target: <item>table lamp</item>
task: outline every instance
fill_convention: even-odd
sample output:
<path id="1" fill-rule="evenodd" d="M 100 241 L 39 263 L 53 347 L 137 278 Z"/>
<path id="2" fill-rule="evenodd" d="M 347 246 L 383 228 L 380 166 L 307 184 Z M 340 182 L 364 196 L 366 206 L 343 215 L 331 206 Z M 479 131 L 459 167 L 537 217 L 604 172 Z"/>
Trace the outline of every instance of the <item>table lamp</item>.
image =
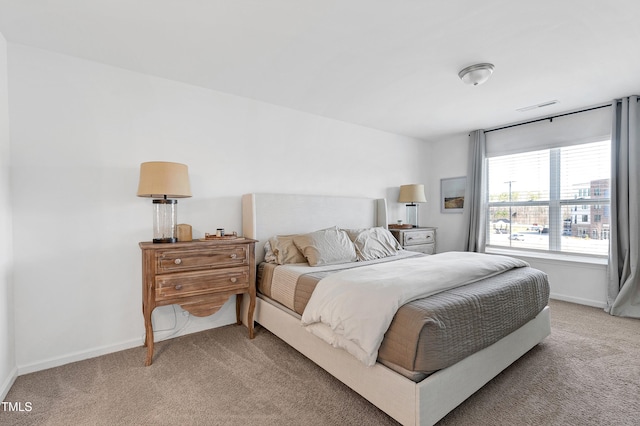
<path id="1" fill-rule="evenodd" d="M 406 205 L 407 223 L 412 225 L 414 227 L 418 227 L 418 206 L 414 203 L 423 203 L 427 201 L 425 197 L 424 186 L 423 184 L 400 185 L 400 192 L 398 202 L 408 203 Z"/>
<path id="2" fill-rule="evenodd" d="M 137 196 L 153 198 L 154 231 L 153 238 L 153 243 L 174 243 L 178 241 L 177 234 L 177 202 L 174 198 L 184 198 L 192 196 L 189 183 L 188 168 L 185 164 L 169 162 L 145 162 L 140 165 L 140 176 Z"/>

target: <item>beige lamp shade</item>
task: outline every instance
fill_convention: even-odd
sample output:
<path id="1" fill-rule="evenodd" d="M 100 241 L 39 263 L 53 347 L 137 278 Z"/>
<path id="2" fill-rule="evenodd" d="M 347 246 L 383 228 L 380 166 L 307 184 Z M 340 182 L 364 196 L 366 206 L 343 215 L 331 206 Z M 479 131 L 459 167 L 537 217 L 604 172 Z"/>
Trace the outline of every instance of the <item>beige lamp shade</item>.
<path id="1" fill-rule="evenodd" d="M 423 184 L 411 184 L 407 185 L 400 185 L 400 192 L 398 202 L 413 203 L 422 203 L 427 202 L 425 195 L 424 186 Z"/>
<path id="2" fill-rule="evenodd" d="M 183 164 L 170 162 L 145 162 L 140 165 L 140 176 L 137 196 L 141 197 L 160 198 L 184 198 L 192 196 L 190 186 L 187 166 Z"/>

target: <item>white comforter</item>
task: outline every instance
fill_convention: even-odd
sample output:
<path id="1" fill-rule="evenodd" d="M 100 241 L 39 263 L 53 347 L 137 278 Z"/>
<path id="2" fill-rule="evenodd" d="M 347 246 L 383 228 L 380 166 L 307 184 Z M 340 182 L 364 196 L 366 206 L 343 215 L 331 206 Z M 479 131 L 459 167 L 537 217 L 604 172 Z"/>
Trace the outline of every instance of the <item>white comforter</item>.
<path id="1" fill-rule="evenodd" d="M 303 313 L 302 324 L 312 333 L 334 346 L 346 350 L 368 366 L 374 366 L 382 339 L 399 307 L 408 302 L 501 273 L 512 268 L 528 266 L 526 262 L 511 257 L 465 252 L 448 252 L 437 255 L 404 259 L 393 262 L 371 265 L 338 272 L 323 279 L 318 283 Z"/>

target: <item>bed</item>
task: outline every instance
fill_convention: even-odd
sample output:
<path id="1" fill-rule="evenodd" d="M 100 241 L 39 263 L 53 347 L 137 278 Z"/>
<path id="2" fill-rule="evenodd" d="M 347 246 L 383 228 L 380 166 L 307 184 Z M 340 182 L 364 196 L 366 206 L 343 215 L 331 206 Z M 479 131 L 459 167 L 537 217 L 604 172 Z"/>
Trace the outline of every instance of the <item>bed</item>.
<path id="1" fill-rule="evenodd" d="M 523 325 L 486 347 L 469 355 L 449 366 L 421 375 L 381 360 L 370 367 L 345 350 L 333 347 L 302 327 L 300 316 L 259 293 L 254 320 L 317 364 L 399 422 L 406 425 L 427 425 L 434 424 L 499 373 L 550 334 L 549 309 L 545 306 Z M 339 226 L 346 229 L 386 228 L 387 220 L 386 200 L 382 199 L 282 194 L 245 194 L 242 199 L 244 236 L 259 240 L 256 249 L 257 264 L 264 260 L 264 245 L 272 236 L 296 234 Z"/>

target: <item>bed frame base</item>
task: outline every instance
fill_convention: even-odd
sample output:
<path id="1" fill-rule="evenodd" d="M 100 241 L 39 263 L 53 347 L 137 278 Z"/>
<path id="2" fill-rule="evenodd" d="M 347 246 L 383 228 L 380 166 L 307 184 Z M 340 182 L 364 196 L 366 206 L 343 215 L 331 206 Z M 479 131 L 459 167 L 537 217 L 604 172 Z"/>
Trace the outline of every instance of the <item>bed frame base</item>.
<path id="1" fill-rule="evenodd" d="M 368 368 L 346 352 L 332 347 L 305 330 L 301 325 L 299 320 L 258 297 L 255 314 L 255 321 L 321 367 L 403 425 L 433 425 L 502 371 L 550 334 L 549 308 L 547 307 L 535 318 L 519 329 L 492 345 L 472 355 L 452 366 L 435 373 L 417 384 L 380 364 Z M 246 310 L 249 304 L 243 303 L 243 311 L 242 318 L 247 319 Z"/>

